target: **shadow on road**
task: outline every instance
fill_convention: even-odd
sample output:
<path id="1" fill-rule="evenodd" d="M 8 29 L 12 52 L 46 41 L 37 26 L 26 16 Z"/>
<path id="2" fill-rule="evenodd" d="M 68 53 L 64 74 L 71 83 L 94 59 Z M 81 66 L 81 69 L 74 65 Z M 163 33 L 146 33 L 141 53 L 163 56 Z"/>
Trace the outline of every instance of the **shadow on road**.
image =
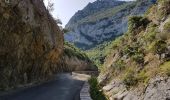
<path id="1" fill-rule="evenodd" d="M 80 80 L 73 78 L 74 77 L 70 74 L 61 74 L 56 76 L 55 80 L 50 81 L 46 83 L 36 86 L 35 86 L 12 93 L 6 94 L 2 96 L 0 96 L 0 100 L 79 100 L 79 94 L 84 82 L 83 80 Z"/>

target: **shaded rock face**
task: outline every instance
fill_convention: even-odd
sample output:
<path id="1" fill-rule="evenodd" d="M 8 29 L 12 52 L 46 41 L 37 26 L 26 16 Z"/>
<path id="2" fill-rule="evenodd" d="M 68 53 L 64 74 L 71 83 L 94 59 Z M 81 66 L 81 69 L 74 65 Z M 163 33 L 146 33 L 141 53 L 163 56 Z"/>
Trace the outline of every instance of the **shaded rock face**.
<path id="1" fill-rule="evenodd" d="M 127 31 L 128 25 L 127 26 L 128 20 L 128 16 L 133 15 L 143 15 L 151 4 L 155 3 L 155 0 L 139 0 L 135 2 L 125 2 L 113 0 L 99 0 L 95 2 L 88 5 L 82 10 L 78 12 L 74 15 L 66 26 L 66 28 L 71 30 L 72 31 L 65 35 L 65 40 L 66 40 L 73 43 L 78 47 L 82 49 L 88 49 L 92 48 L 97 45 L 102 43 L 105 41 L 110 41 L 121 35 Z M 102 7 L 106 4 L 110 5 L 107 7 Z M 99 10 L 97 12 L 95 9 L 95 8 Z M 87 13 L 89 12 L 94 12 L 92 13 Z M 110 13 L 114 13 L 110 15 L 109 16 Z M 106 17 L 101 17 L 101 16 L 105 16 Z M 100 5 L 98 4 L 101 3 Z M 103 9 L 105 10 L 100 10 Z"/>
<path id="2" fill-rule="evenodd" d="M 62 53 L 63 47 L 63 35 L 59 28 L 49 13 L 46 9 L 42 0 L 0 0 L 0 56 L 0 88 L 14 87 L 20 84 L 24 84 L 45 79 L 49 76 L 50 76 L 60 68 L 57 65 L 59 58 Z"/>

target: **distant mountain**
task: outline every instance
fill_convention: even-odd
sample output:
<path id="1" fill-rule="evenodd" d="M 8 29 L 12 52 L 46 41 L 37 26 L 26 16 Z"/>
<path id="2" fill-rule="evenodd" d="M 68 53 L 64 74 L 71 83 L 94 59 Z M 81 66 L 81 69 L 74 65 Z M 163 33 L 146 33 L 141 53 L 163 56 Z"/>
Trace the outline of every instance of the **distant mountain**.
<path id="1" fill-rule="evenodd" d="M 89 3 L 84 9 L 79 11 L 71 18 L 69 22 L 66 26 L 66 27 L 70 28 L 74 28 L 73 25 L 77 23 L 82 19 L 88 16 L 90 16 L 96 13 L 97 12 L 107 10 L 107 9 L 115 7 L 123 4 L 124 3 L 126 2 L 122 1 L 108 0 L 98 0 L 92 3 Z"/>
<path id="2" fill-rule="evenodd" d="M 128 2 L 123 1 L 111 0 L 97 0 L 96 2 L 90 3 L 82 10 L 77 12 L 70 20 L 66 26 L 67 29 L 71 30 L 69 33 L 65 34 L 65 40 L 73 43 L 78 47 L 82 49 L 89 49 L 96 46 L 97 45 L 103 43 L 104 41 L 108 41 L 112 40 L 121 35 L 125 32 L 127 31 L 128 16 L 133 15 L 143 15 L 146 10 L 157 0 L 140 0 Z"/>

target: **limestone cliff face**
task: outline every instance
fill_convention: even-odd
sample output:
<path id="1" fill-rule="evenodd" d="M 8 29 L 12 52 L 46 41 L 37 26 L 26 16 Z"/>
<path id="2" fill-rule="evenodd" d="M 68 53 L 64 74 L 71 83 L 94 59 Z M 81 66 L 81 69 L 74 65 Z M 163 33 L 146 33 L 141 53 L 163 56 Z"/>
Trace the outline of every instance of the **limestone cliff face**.
<path id="1" fill-rule="evenodd" d="M 55 20 L 54 20 L 46 9 L 42 0 L 0 0 L 0 88 L 9 87 L 14 87 L 19 84 L 24 84 L 45 79 L 50 76 L 55 72 L 59 70 L 59 68 L 57 65 L 59 58 L 62 53 L 63 47 L 63 35 L 59 28 L 55 22 Z"/>
<path id="2" fill-rule="evenodd" d="M 128 27 L 127 22 L 128 24 L 128 17 L 132 15 L 143 15 L 144 13 L 156 0 L 139 0 L 132 2 L 128 2 L 116 0 L 98 0 L 94 2 L 87 5 L 83 10 L 79 11 L 71 18 L 69 22 L 65 27 L 71 31 L 66 34 L 65 35 L 65 40 L 66 40 L 73 43 L 78 47 L 85 50 L 90 49 L 104 42 L 112 40 L 126 32 Z"/>

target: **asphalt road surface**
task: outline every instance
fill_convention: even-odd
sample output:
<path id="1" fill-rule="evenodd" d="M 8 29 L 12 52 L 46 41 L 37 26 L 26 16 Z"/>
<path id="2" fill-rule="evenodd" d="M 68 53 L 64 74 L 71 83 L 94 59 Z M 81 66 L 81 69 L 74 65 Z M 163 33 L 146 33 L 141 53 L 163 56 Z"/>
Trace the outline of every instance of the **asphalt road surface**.
<path id="1" fill-rule="evenodd" d="M 84 81 L 73 78 L 74 77 L 70 74 L 59 74 L 61 75 L 57 75 L 55 80 L 49 82 L 36 86 L 25 89 L 22 90 L 17 92 L 11 93 L 1 96 L 0 95 L 0 100 L 79 100 L 80 97 L 79 96 L 80 91 L 83 85 Z"/>

